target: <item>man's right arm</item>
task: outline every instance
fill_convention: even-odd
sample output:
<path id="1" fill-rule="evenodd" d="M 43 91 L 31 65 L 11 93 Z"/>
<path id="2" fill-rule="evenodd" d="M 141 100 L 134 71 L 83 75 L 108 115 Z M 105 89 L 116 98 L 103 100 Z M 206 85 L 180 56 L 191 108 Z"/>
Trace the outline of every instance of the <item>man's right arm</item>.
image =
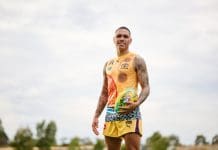
<path id="1" fill-rule="evenodd" d="M 107 103 L 108 97 L 108 91 L 107 86 L 108 88 L 107 82 L 106 69 L 106 65 L 105 63 L 103 74 L 103 84 L 101 93 L 99 99 L 96 111 L 94 117 L 98 118 L 102 112 L 104 108 Z"/>
<path id="2" fill-rule="evenodd" d="M 103 74 L 103 84 L 101 93 L 99 99 L 96 111 L 95 112 L 92 124 L 92 129 L 95 134 L 97 135 L 100 133 L 97 131 L 98 125 L 98 119 L 101 114 L 107 103 L 108 97 L 107 81 L 106 70 L 106 65 L 105 63 Z"/>

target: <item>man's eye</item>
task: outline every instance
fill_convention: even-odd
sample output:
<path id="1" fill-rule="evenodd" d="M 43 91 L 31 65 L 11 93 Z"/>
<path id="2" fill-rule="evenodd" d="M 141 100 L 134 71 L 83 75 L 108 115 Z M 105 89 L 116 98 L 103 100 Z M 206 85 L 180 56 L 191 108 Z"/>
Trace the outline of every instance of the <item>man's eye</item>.
<path id="1" fill-rule="evenodd" d="M 129 38 L 129 36 L 127 35 L 123 35 L 124 38 Z"/>
<path id="2" fill-rule="evenodd" d="M 124 37 L 125 38 L 129 38 L 129 36 L 127 35 L 118 35 L 115 37 L 119 38 Z"/>
<path id="3" fill-rule="evenodd" d="M 120 35 L 115 36 L 118 38 L 119 38 L 122 36 Z"/>

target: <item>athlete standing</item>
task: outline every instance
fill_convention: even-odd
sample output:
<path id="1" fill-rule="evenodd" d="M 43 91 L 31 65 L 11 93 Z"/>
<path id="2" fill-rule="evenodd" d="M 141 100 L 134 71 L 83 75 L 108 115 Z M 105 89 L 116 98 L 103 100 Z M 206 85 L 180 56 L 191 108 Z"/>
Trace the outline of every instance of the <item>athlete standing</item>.
<path id="1" fill-rule="evenodd" d="M 140 141 L 142 134 L 142 122 L 139 107 L 147 98 L 150 90 L 146 65 L 144 59 L 138 55 L 134 53 L 129 51 L 129 46 L 132 42 L 131 33 L 127 27 L 121 26 L 115 31 L 115 35 L 113 39 L 116 47 L 117 53 L 117 57 L 110 60 L 106 62 L 103 71 L 103 75 L 104 77 L 102 90 L 99 99 L 96 111 L 95 112 L 92 124 L 92 129 L 95 134 L 99 136 L 98 127 L 98 119 L 100 115 L 107 104 L 105 121 L 103 133 L 108 150 L 120 150 L 122 139 L 124 139 L 127 150 L 140 150 Z M 138 97 L 137 101 L 133 102 L 129 101 L 125 106 L 120 107 L 119 111 L 115 111 L 115 104 L 120 94 L 131 88 L 137 91 L 138 89 L 138 84 L 142 87 Z"/>

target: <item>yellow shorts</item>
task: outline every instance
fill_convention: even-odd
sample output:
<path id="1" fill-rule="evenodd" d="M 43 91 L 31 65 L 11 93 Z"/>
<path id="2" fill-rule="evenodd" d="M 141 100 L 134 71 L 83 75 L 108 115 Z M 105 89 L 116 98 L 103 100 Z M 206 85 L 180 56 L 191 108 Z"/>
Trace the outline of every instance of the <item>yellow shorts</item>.
<path id="1" fill-rule="evenodd" d="M 120 137 L 128 133 L 138 133 L 141 137 L 142 135 L 142 121 L 141 119 L 137 119 L 135 120 L 131 120 L 117 121 L 105 122 L 104 127 L 103 134 L 104 136 L 115 137 Z"/>

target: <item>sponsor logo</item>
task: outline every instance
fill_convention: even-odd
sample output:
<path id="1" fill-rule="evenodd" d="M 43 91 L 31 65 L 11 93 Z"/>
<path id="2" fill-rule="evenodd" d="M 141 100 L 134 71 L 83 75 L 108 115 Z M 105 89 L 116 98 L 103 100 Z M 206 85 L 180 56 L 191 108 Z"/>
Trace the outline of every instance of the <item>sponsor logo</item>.
<path id="1" fill-rule="evenodd" d="M 130 121 L 126 121 L 126 126 L 130 128 L 132 123 L 131 119 Z"/>
<path id="2" fill-rule="evenodd" d="M 122 65 L 121 63 L 120 69 L 128 69 L 129 65 L 128 63 L 123 63 Z"/>

